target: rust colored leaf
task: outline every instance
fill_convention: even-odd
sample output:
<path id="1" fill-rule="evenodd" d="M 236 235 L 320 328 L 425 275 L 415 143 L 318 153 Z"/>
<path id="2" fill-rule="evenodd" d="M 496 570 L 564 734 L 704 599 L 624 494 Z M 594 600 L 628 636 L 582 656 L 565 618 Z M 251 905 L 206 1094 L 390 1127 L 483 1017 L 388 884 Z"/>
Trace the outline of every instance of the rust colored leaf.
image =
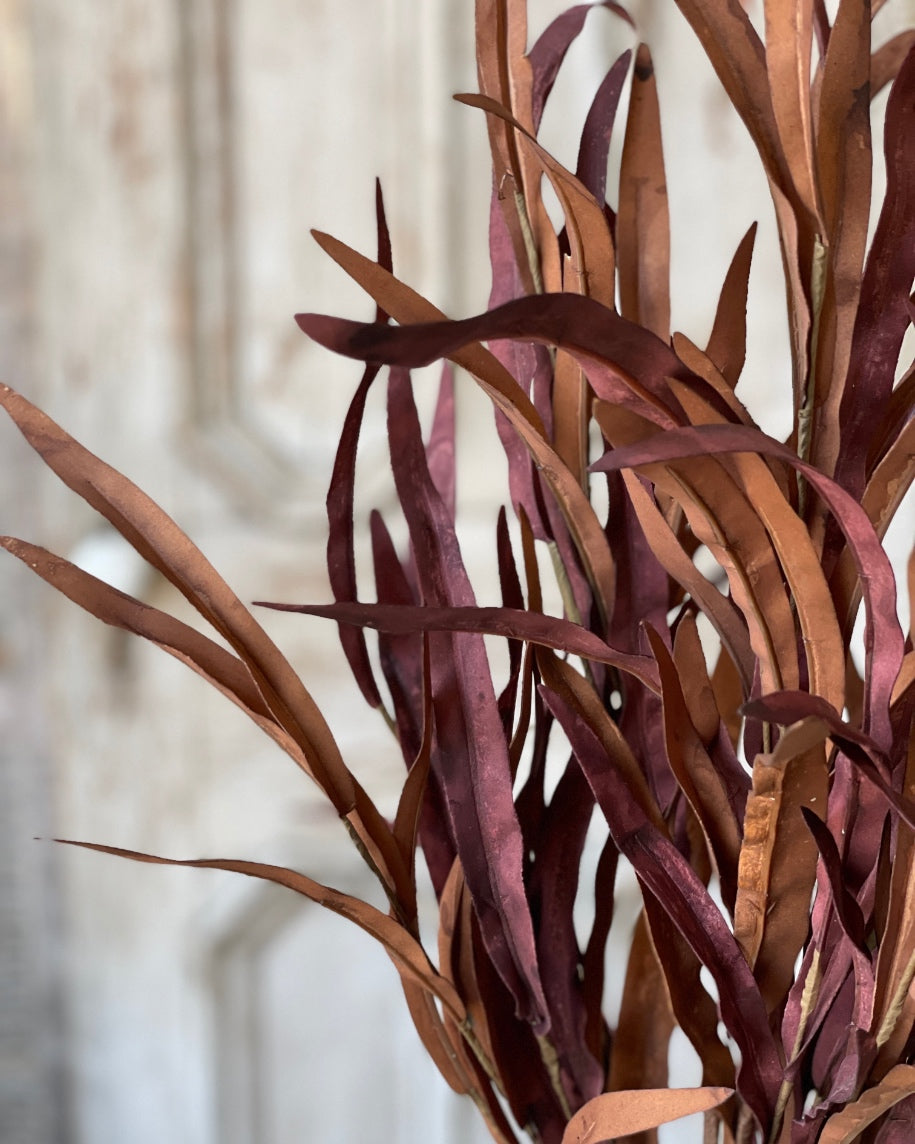
<path id="1" fill-rule="evenodd" d="M 61 843 L 146 863 L 220 870 L 242 874 L 284 886 L 354 923 L 382 944 L 400 974 L 435 996 L 449 1014 L 460 1023 L 465 1017 L 463 1003 L 454 988 L 436 972 L 419 942 L 395 920 L 368 903 L 317 882 L 298 872 L 279 866 L 252 861 L 231 859 L 171 859 L 123 848 L 66 839 L 56 839 Z"/>
<path id="2" fill-rule="evenodd" d="M 633 930 L 617 1028 L 614 1035 L 608 1089 L 614 1091 L 643 1087 L 649 1088 L 666 1086 L 668 1079 L 668 1058 L 670 1038 L 676 1025 L 663 973 L 653 947 L 646 918 L 642 911 Z M 642 1139 L 641 1144 L 655 1144 L 657 1137 L 655 1132 Z M 637 1144 L 634 1140 L 625 1144 Z"/>
<path id="3" fill-rule="evenodd" d="M 817 174 L 814 159 L 814 145 L 810 90 L 810 66 L 813 37 L 813 15 L 811 3 L 794 0 L 765 0 L 766 62 L 774 116 L 786 165 L 800 199 L 813 219 L 819 219 L 820 213 Z"/>
<path id="4" fill-rule="evenodd" d="M 772 754 L 758 756 L 753 764 L 753 791 L 747 803 L 738 873 L 738 888 L 733 928 L 771 1012 L 782 1002 L 792 982 L 795 960 L 809 933 L 808 909 L 815 880 L 817 852 L 800 811 L 804 806 L 826 814 L 828 779 L 824 743 L 829 730 L 822 721 L 812 716 L 785 730 Z"/>
<path id="5" fill-rule="evenodd" d="M 749 276 L 757 228 L 755 221 L 739 244 L 728 270 L 722 289 L 712 330 L 706 352 L 732 388 L 736 386 L 745 363 L 747 326 L 747 303 Z"/>
<path id="6" fill-rule="evenodd" d="M 733 1090 L 724 1088 L 699 1088 L 695 1089 L 645 1089 L 605 1093 L 584 1105 L 569 1122 L 562 1139 L 562 1144 L 594 1144 L 659 1126 L 692 1114 L 709 1110 L 721 1104 L 733 1094 Z"/>
<path id="7" fill-rule="evenodd" d="M 770 467 L 763 458 L 744 453 L 733 456 L 728 466 L 767 531 L 790 589 L 801 627 L 811 692 L 822 696 L 837 709 L 843 706 L 845 689 L 844 644 L 831 593 L 824 576 L 820 559 L 806 527 L 791 505 Z M 720 423 L 720 417 L 707 407 L 703 399 L 687 391 L 677 382 L 671 382 L 693 423 Z"/>
<path id="8" fill-rule="evenodd" d="M 411 978 L 401 977 L 401 983 L 408 1008 L 415 1027 L 426 1051 L 451 1089 L 459 1094 L 469 1093 L 472 1083 L 463 1064 L 449 1039 L 447 1031 L 434 1003 L 430 1001 L 429 993 L 421 987 Z"/>
<path id="9" fill-rule="evenodd" d="M 911 876 L 915 861 L 915 833 L 910 829 L 900 825 L 896 838 L 896 847 L 890 879 L 887 916 L 880 937 L 875 969 L 874 1031 L 878 1046 L 883 1046 L 893 1035 L 909 993 L 915 970 L 915 879 Z M 904 792 L 910 799 L 915 791 L 915 735 L 910 735 Z"/>
<path id="10" fill-rule="evenodd" d="M 715 628 L 739 673 L 745 693 L 749 694 L 752 682 L 754 660 L 745 625 L 735 605 L 702 575 L 681 545 L 648 490 L 643 487 L 638 477 L 627 473 L 624 477 L 629 495 L 637 513 L 648 543 L 659 562 L 696 602 Z"/>
<path id="11" fill-rule="evenodd" d="M 476 0 L 477 75 L 480 93 L 524 116 L 530 110 L 517 107 L 514 101 L 518 96 L 514 82 L 526 45 L 526 7 L 512 0 Z M 494 190 L 511 240 L 515 262 L 526 294 L 535 291 L 538 270 L 531 263 L 528 239 L 530 224 L 527 214 L 523 173 L 514 132 L 508 123 L 491 118 L 487 120 L 493 168 Z"/>
<path id="12" fill-rule="evenodd" d="M 185 623 L 120 591 L 45 549 L 16 538 L 3 536 L 0 545 L 27 565 L 46 582 L 101 621 L 149 640 L 189 666 L 225 694 L 262 727 L 269 723 L 275 736 L 283 736 L 300 764 L 307 769 L 307 763 L 291 737 L 284 735 L 244 663 L 221 646 Z"/>
<path id="13" fill-rule="evenodd" d="M 720 371 L 711 358 L 682 333 L 676 331 L 672 336 L 672 345 L 680 360 L 693 372 L 707 382 L 709 386 L 721 399 L 713 421 L 740 423 L 753 427 L 757 426 L 746 407 L 737 396 L 731 384 Z M 672 388 L 681 387 L 676 393 L 683 395 L 682 383 L 672 380 L 671 384 Z M 697 396 L 695 400 L 709 404 Z M 689 419 L 695 422 L 696 418 L 690 414 Z M 728 416 L 724 416 L 725 408 L 728 412 Z"/>
<path id="14" fill-rule="evenodd" d="M 485 110 L 490 118 L 498 118 L 515 128 L 519 147 L 532 156 L 549 179 L 562 206 L 571 247 L 572 262 L 571 266 L 575 287 L 573 292 L 589 296 L 612 308 L 615 300 L 615 250 L 603 206 L 580 180 L 554 159 L 504 106 L 483 95 L 457 95 L 456 101 Z"/>
<path id="15" fill-rule="evenodd" d="M 640 44 L 637 51 L 621 165 L 617 233 L 621 311 L 624 317 L 650 330 L 665 342 L 670 337 L 670 228 L 666 179 L 661 138 L 660 116 L 653 65 L 648 46 Z"/>
<path id="16" fill-rule="evenodd" d="M 881 1116 L 901 1101 L 915 1093 L 915 1067 L 907 1064 L 898 1064 L 874 1087 L 866 1090 L 862 1095 L 829 1118 L 818 1138 L 818 1144 L 851 1144 L 860 1139 L 863 1131 Z"/>
<path id="17" fill-rule="evenodd" d="M 144 559 L 163 574 L 235 650 L 246 665 L 276 720 L 288 731 L 305 753 L 313 776 L 342 816 L 354 811 L 356 797 L 353 777 L 346 767 L 327 724 L 299 678 L 272 641 L 210 563 L 166 513 L 130 481 L 77 443 L 47 416 L 9 387 L 1 386 L 0 401 L 26 440 L 63 482 L 106 518 Z"/>
<path id="18" fill-rule="evenodd" d="M 694 536 L 707 547 L 727 575 L 733 599 L 743 614 L 765 689 L 779 689 L 785 679 L 798 679 L 798 659 L 793 619 L 784 586 L 784 580 L 772 543 L 749 497 L 739 487 L 724 467 L 711 457 L 694 456 L 685 464 L 645 467 L 642 474 L 682 508 Z M 669 434 L 658 434 L 652 426 L 610 425 L 610 440 L 613 445 L 628 444 L 627 438 L 648 441 L 666 438 Z M 682 394 L 696 397 L 687 386 Z"/>
<path id="19" fill-rule="evenodd" d="M 679 673 L 669 652 L 658 633 L 649 628 L 647 634 L 660 671 L 662 683 L 663 709 L 667 756 L 672 770 L 702 829 L 720 878 L 722 898 L 727 908 L 732 911 L 737 888 L 737 864 L 741 846 L 741 828 L 735 809 L 741 807 L 746 796 L 746 776 L 736 763 L 731 774 L 721 774 L 711 760 L 693 723 L 683 695 Z M 717 708 L 714 729 L 717 734 Z"/>
<path id="20" fill-rule="evenodd" d="M 732 104 L 745 123 L 758 150 L 769 178 L 786 192 L 789 185 L 789 179 L 780 147 L 767 74 L 765 50 L 740 0 L 677 0 L 677 4 L 702 44 Z"/>

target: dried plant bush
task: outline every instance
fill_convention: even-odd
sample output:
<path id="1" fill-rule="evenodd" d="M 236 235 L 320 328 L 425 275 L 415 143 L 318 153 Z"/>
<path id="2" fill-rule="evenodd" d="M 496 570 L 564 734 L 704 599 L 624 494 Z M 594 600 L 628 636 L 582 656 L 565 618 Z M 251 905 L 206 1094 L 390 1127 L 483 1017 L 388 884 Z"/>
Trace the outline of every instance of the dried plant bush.
<path id="1" fill-rule="evenodd" d="M 565 169 L 536 140 L 545 100 L 590 6 L 570 8 L 528 49 L 524 0 L 476 0 L 480 94 L 458 98 L 486 112 L 493 160 L 491 306 L 486 314 L 453 322 L 395 277 L 380 195 L 375 261 L 320 233 L 318 244 L 376 300 L 377 320 L 369 325 L 307 313 L 296 319 L 308 337 L 367 364 L 342 429 L 327 501 L 332 606 L 269 605 L 333 619 L 364 700 L 384 713 L 403 753 L 407 772 L 393 822 L 370 801 L 301 680 L 252 615 L 174 522 L 132 483 L 85 450 L 19 394 L 3 389 L 3 407 L 45 462 L 183 593 L 233 651 L 36 546 L 7 536 L 3 546 L 97 618 L 150 639 L 195 670 L 245 711 L 325 793 L 387 896 L 388 913 L 290 870 L 243 861 L 186 862 L 274 880 L 355 922 L 378 940 L 395 964 L 419 1035 L 449 1085 L 475 1100 L 495 1140 L 574 1143 L 623 1136 L 650 1142 L 659 1124 L 705 1110 L 707 1141 L 903 1144 L 915 1131 L 915 738 L 915 649 L 897 619 L 895 578 L 881 541 L 915 469 L 915 372 L 899 367 L 915 267 L 915 32 L 872 50 L 869 0 L 841 0 L 831 23 L 823 0 L 765 0 L 765 45 L 737 0 L 678 0 L 758 149 L 777 217 L 791 335 L 793 431 L 784 443 L 763 434 L 736 392 L 746 356 L 746 301 L 754 227 L 735 251 L 705 348 L 670 330 L 668 213 L 658 102 L 648 47 L 611 65 L 584 123 L 576 171 Z M 510 477 L 495 531 L 502 604 L 478 607 L 455 532 L 454 378 L 446 365 L 430 438 L 423 440 L 408 371 L 443 358 L 462 367 L 491 399 Z M 399 553 L 379 513 L 369 516 L 376 603 L 360 603 L 355 571 L 355 462 L 366 397 L 386 366 L 391 468 L 410 546 Z M 630 863 L 642 892 L 616 1028 L 604 1018 L 605 954 L 621 860 Z M 887 189 L 870 245 L 871 97 L 892 82 L 884 126 Z M 702 1088 L 668 1090 L 668 1042 L 678 1024 L 702 1060 Z M 441 910 L 436 952 L 423 947 L 417 910 L 416 851 L 421 849 Z M 615 210 L 606 201 L 609 139 L 626 78 L 631 85 Z M 610 829 L 592 885 L 578 886 L 583 846 L 596 806 Z M 549 552 L 565 615 L 544 614 L 541 554 Z M 496 689 L 483 636 L 507 640 L 508 682 Z M 594 924 L 582 948 L 572 922 L 578 894 L 594 896 Z M 865 613 L 863 678 L 849 651 L 858 609 Z M 543 203 L 545 180 L 563 208 L 558 234 Z M 702 545 L 719 565 L 720 579 L 702 574 L 693 558 Z M 711 661 L 698 636 L 701 616 L 718 639 Z M 565 760 L 547 798 L 547 753 Z M 369 656 L 365 630 L 377 630 L 377 660 Z M 590 495 L 606 485 L 605 517 Z M 167 859 L 96 846 L 148 862 Z"/>

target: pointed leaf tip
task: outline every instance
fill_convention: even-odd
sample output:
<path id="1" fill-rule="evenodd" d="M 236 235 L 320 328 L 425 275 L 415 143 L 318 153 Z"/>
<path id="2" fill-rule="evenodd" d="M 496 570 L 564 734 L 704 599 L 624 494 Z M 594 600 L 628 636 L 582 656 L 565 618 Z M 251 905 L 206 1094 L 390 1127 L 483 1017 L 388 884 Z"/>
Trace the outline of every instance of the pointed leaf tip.
<path id="1" fill-rule="evenodd" d="M 683 1117 L 715 1108 L 734 1095 L 732 1089 L 723 1087 L 706 1087 L 693 1089 L 649 1089 L 621 1091 L 605 1093 L 585 1103 L 569 1121 L 562 1138 L 562 1144 L 598 1144 L 615 1138 L 649 1130 Z"/>

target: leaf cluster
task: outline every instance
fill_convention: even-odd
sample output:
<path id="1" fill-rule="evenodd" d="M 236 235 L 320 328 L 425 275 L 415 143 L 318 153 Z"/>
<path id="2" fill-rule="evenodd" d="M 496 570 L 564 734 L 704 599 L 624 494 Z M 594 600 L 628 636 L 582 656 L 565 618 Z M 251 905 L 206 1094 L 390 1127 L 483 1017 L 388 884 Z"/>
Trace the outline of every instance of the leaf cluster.
<path id="1" fill-rule="evenodd" d="M 756 226 L 736 248 L 704 348 L 670 329 L 670 237 L 660 111 L 650 51 L 643 43 L 611 64 L 582 126 L 576 170 L 564 168 L 537 140 L 543 110 L 563 60 L 593 7 L 632 24 L 618 3 L 580 4 L 559 16 L 529 48 L 524 0 L 476 0 L 479 94 L 457 97 L 486 114 L 493 164 L 490 307 L 483 315 L 452 321 L 395 276 L 380 190 L 375 260 L 322 233 L 317 242 L 377 303 L 375 323 L 302 313 L 296 320 L 309 338 L 366 364 L 341 432 L 328 495 L 327 566 L 335 603 L 268 605 L 333 620 L 366 703 L 382 711 L 406 761 L 402 793 L 390 821 L 368 797 L 302 682 L 251 613 L 162 509 L 17 394 L 3 389 L 1 403 L 42 459 L 183 593 L 227 646 L 115 590 L 37 546 L 7 536 L 3 546 L 98 619 L 148 638 L 195 670 L 246 712 L 325 793 L 385 891 L 388 913 L 287 869 L 240 861 L 190 861 L 276 881 L 347 917 L 378 939 L 396 966 L 416 1029 L 445 1079 L 476 1102 L 495 1140 L 568 1144 L 625 1136 L 649 1142 L 659 1123 L 704 1110 L 709 1140 L 803 1144 L 861 1140 L 901 1144 L 915 1120 L 915 878 L 915 650 L 897 615 L 895 577 L 881 541 L 915 473 L 915 374 L 899 360 L 915 310 L 915 32 L 872 49 L 874 0 L 841 0 L 832 21 L 822 0 L 765 0 L 763 40 L 738 0 L 678 0 L 753 140 L 772 194 L 784 269 L 790 333 L 792 430 L 784 442 L 764 434 L 737 392 L 746 359 L 747 291 Z M 491 401 L 510 476 L 494 535 L 502 602 L 479 607 L 456 532 L 455 387 L 472 379 Z M 400 552 L 381 513 L 369 514 L 375 602 L 361 600 L 356 574 L 356 457 L 368 392 L 386 384 L 391 471 L 410 543 Z M 619 875 L 628 863 L 642 893 L 616 1027 L 604 1017 L 605 954 Z M 887 187 L 871 242 L 871 98 L 890 83 L 884 134 Z M 702 1061 L 701 1089 L 668 1089 L 668 1044 L 678 1025 Z M 445 359 L 432 431 L 422 433 L 409 371 Z M 435 959 L 421 937 L 415 868 L 421 850 L 440 905 Z M 608 149 L 625 83 L 630 91 L 614 208 L 608 203 Z M 592 884 L 581 885 L 585 841 L 595 814 L 609 829 Z M 497 688 L 485 642 L 506 640 L 508 681 Z M 591 932 L 580 942 L 572 915 L 579 895 L 594 898 Z M 864 609 L 863 673 L 852 656 L 852 630 Z M 562 206 L 558 227 L 543 202 L 546 182 Z M 550 589 L 563 600 L 562 617 L 543 610 Z"/>

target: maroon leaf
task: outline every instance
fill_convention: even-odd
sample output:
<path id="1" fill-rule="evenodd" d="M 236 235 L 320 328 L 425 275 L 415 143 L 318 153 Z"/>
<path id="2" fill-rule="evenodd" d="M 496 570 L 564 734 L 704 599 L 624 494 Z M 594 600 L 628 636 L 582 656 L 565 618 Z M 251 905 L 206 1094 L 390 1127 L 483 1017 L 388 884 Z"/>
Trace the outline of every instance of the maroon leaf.
<path id="1" fill-rule="evenodd" d="M 555 1048 L 564 1085 L 573 1108 L 603 1090 L 604 1071 L 585 1044 L 586 1012 L 578 971 L 580 956 L 573 920 L 573 909 L 578 888 L 581 858 L 594 804 L 590 788 L 579 767 L 573 762 L 565 768 L 531 844 L 534 854 L 529 883 L 529 896 L 538 919 L 537 934 L 538 957 L 551 1017 L 550 1039 Z"/>
<path id="2" fill-rule="evenodd" d="M 327 564 L 330 587 L 337 601 L 348 601 L 358 599 L 355 562 L 354 535 L 354 498 L 357 446 L 369 388 L 379 372 L 377 367 L 367 367 L 351 403 L 342 428 L 326 502 L 328 521 Z M 337 627 L 341 644 L 354 677 L 366 701 L 373 707 L 380 707 L 381 700 L 363 634 L 360 630 L 341 624 Z"/>
<path id="3" fill-rule="evenodd" d="M 587 724 L 556 694 L 548 690 L 544 697 L 562 725 L 608 823 L 616 845 L 633 865 L 646 894 L 653 896 L 712 975 L 718 988 L 722 1019 L 743 1054 L 737 1088 L 764 1127 L 768 1124 L 783 1075 L 764 1004 L 750 971 L 728 925 L 686 859 L 647 817 L 632 791 Z"/>
<path id="4" fill-rule="evenodd" d="M 841 858 L 834 838 L 823 820 L 806 806 L 801 806 L 800 810 L 815 841 L 827 875 L 837 916 L 846 934 L 859 951 L 865 949 L 865 923 L 860 907 L 845 885 Z"/>
<path id="5" fill-rule="evenodd" d="M 632 54 L 628 49 L 612 65 L 598 88 L 588 112 L 581 136 L 576 171 L 576 176 L 601 203 L 605 200 L 609 147 L 618 106 Z"/>
<path id="6" fill-rule="evenodd" d="M 494 310 L 462 321 L 430 322 L 399 328 L 364 324 L 317 314 L 296 314 L 296 321 L 309 337 L 330 349 L 360 360 L 400 365 L 409 368 L 428 364 L 442 357 L 452 357 L 461 346 L 492 338 L 510 338 L 560 346 L 579 360 L 590 380 L 609 378 L 605 370 L 593 370 L 593 364 L 613 367 L 617 378 L 646 408 L 645 415 L 661 413 L 670 423 L 682 415 L 665 381 L 669 376 L 692 383 L 718 408 L 722 401 L 709 385 L 686 369 L 669 347 L 652 333 L 623 318 L 591 298 L 569 294 L 528 297 L 509 302 Z"/>
<path id="7" fill-rule="evenodd" d="M 910 323 L 908 299 L 915 273 L 915 132 L 911 129 L 915 110 L 915 46 L 907 56 L 892 87 L 887 108 L 884 135 L 888 186 L 864 272 L 841 411 L 842 450 L 836 466 L 836 479 L 857 499 L 863 494 L 865 482 L 864 460 L 876 410 L 882 409 L 890 396 L 903 337 Z"/>
<path id="8" fill-rule="evenodd" d="M 469 632 L 502 636 L 509 639 L 522 640 L 574 654 L 586 659 L 613 665 L 630 674 L 654 692 L 661 690 L 657 670 L 649 657 L 617 651 L 585 628 L 562 619 L 535 612 L 493 607 L 424 605 L 420 606 L 345 603 L 322 605 L 285 604 L 256 601 L 258 605 L 277 610 L 332 618 L 339 622 L 374 628 L 383 631 L 401 634 L 429 631 Z"/>
<path id="9" fill-rule="evenodd" d="M 522 838 L 512 799 L 509 758 L 482 637 L 478 634 L 434 632 L 429 634 L 436 741 L 434 763 L 453 825 L 453 834 L 489 956 L 514 998 L 518 1013 L 541 1034 L 549 1028 L 549 1018 L 538 969 L 532 924 L 522 879 Z M 389 433 L 394 479 L 411 535 L 423 601 L 430 606 L 474 606 L 474 599 L 450 517 L 433 484 L 427 466 L 409 380 L 402 370 L 392 370 L 389 386 Z"/>
<path id="10" fill-rule="evenodd" d="M 540 36 L 528 55 L 533 79 L 531 98 L 533 127 L 535 131 L 539 128 L 544 106 L 569 48 L 581 31 L 589 11 L 598 6 L 608 8 L 634 28 L 633 20 L 621 5 L 610 0 L 601 2 L 580 4 L 568 9 L 556 18 Z"/>

